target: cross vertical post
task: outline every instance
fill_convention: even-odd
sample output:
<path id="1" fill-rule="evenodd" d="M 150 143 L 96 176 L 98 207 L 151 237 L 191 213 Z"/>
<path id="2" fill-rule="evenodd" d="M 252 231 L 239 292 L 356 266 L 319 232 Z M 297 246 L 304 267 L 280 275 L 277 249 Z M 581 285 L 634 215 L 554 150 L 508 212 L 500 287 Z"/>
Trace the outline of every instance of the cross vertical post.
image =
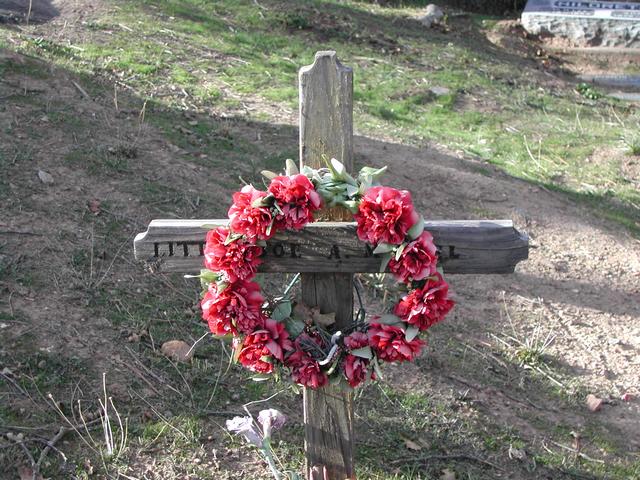
<path id="1" fill-rule="evenodd" d="M 349 172 L 353 172 L 353 69 L 341 65 L 334 50 L 316 52 L 314 64 L 301 68 L 299 73 L 300 121 L 300 167 L 307 165 L 313 168 L 325 167 L 325 161 L 334 158 L 340 160 Z M 304 410 L 306 475 L 309 480 L 342 480 L 355 478 L 353 462 L 353 411 L 352 392 L 347 388 L 336 386 L 329 386 L 316 390 L 304 388 Z M 345 330 L 351 325 L 353 313 L 353 273 L 304 273 L 301 277 L 303 302 L 309 306 L 318 306 L 322 313 L 336 313 L 336 330 Z M 341 221 L 351 221 L 351 213 L 340 207 L 327 209 L 321 213 L 322 220 Z"/>

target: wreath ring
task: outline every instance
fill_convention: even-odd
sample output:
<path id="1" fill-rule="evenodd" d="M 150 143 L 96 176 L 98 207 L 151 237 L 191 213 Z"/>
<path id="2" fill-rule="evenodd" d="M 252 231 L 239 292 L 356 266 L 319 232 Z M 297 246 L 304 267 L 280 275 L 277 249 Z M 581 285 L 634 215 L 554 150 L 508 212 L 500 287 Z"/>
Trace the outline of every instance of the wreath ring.
<path id="1" fill-rule="evenodd" d="M 205 267 L 199 276 L 204 288 L 201 304 L 203 317 L 214 336 L 232 336 L 235 360 L 263 379 L 274 373 L 278 378 L 287 375 L 296 383 L 313 389 L 345 381 L 352 387 L 379 376 L 379 361 L 400 362 L 414 360 L 425 344 L 419 335 L 445 317 L 454 305 L 448 294 L 448 285 L 437 268 L 437 251 L 431 234 L 424 230 L 424 220 L 414 209 L 410 192 L 379 185 L 378 179 L 387 168 L 363 167 L 356 178 L 349 175 L 340 161 L 332 159 L 325 168 L 315 169 L 305 166 L 300 173 L 292 160 L 287 160 L 285 176 L 266 171 L 262 173 L 270 182 L 264 192 L 248 184 L 233 195 L 233 203 L 228 212 L 229 224 L 208 230 L 204 251 Z M 261 262 L 266 241 L 280 231 L 303 229 L 320 209 L 344 206 L 354 215 L 359 239 L 367 243 L 382 260 L 380 272 L 390 271 L 408 290 L 390 313 L 367 318 L 361 307 L 348 331 L 332 331 L 330 314 L 323 314 L 300 303 L 294 304 L 287 296 L 293 283 L 274 301 L 266 302 L 258 283 L 252 280 Z"/>

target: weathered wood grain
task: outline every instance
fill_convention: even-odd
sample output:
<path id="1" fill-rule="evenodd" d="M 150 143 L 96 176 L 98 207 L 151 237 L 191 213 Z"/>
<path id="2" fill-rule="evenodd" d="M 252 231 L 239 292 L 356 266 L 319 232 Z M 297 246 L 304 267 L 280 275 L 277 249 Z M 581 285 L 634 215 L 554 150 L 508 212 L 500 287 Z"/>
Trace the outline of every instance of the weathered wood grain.
<path id="1" fill-rule="evenodd" d="M 268 242 L 260 268 L 260 272 L 325 272 L 362 273 L 379 271 L 380 261 L 357 237 L 355 223 L 331 222 L 319 222 L 308 225 L 302 232 L 282 232 Z M 510 220 L 481 220 L 477 221 L 427 221 L 424 228 L 432 233 L 439 248 L 440 262 L 446 273 L 475 274 L 498 273 L 512 273 L 518 262 L 528 257 L 528 241 L 526 236 L 515 230 Z M 228 220 L 170 220 L 152 220 L 147 231 L 138 235 L 134 242 L 135 258 L 146 262 L 155 271 L 197 273 L 203 266 L 202 252 L 207 232 L 203 225 L 226 225 Z"/>
<path id="2" fill-rule="evenodd" d="M 324 167 L 325 161 L 334 157 L 341 161 L 350 173 L 353 169 L 353 143 L 352 120 L 353 73 L 351 69 L 340 65 L 335 52 L 316 52 L 314 64 L 301 69 L 299 73 L 300 115 L 300 166 Z M 354 478 L 353 451 L 353 421 L 352 392 L 349 388 L 327 387 L 319 390 L 304 388 L 304 408 L 306 475 L 309 480 L 342 480 Z M 352 322 L 353 310 L 353 274 L 339 268 L 318 269 L 302 274 L 302 301 L 310 306 L 318 306 L 322 313 L 336 313 L 336 329 L 347 329 Z M 313 256 L 322 258 L 333 263 L 332 267 L 344 265 L 348 255 L 363 257 L 362 245 L 348 245 L 342 253 L 330 236 L 314 236 L 312 230 L 304 233 L 305 241 L 300 243 L 300 265 Z M 351 220 L 351 214 L 346 209 L 334 208 L 321 214 L 323 220 Z M 347 234 L 341 226 L 335 225 L 342 235 Z"/>

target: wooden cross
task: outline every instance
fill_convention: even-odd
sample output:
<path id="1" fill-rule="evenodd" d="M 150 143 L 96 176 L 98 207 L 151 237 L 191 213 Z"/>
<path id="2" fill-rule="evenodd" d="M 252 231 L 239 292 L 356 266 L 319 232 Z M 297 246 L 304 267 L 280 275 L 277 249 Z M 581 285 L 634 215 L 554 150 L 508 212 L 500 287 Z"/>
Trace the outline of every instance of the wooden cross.
<path id="1" fill-rule="evenodd" d="M 347 329 L 353 318 L 353 273 L 379 272 L 380 259 L 373 255 L 372 250 L 357 238 L 355 224 L 341 221 L 350 219 L 345 210 L 337 208 L 324 212 L 322 219 L 333 220 L 313 223 L 300 232 L 281 232 L 267 242 L 259 272 L 300 272 L 302 279 L 302 299 L 306 305 L 319 307 L 322 313 L 335 313 L 337 331 Z M 353 171 L 352 112 L 353 76 L 352 69 L 341 65 L 333 51 L 316 52 L 314 64 L 303 68 L 299 71 L 300 101 L 300 164 L 318 168 L 324 166 L 324 158 L 338 158 L 349 171 Z M 439 263 L 446 273 L 468 274 L 513 273 L 516 263 L 528 257 L 528 238 L 514 229 L 511 220 L 484 220 L 480 221 L 425 221 L 425 229 L 432 233 L 439 252 Z M 320 390 L 304 389 L 304 406 L 306 477 L 312 480 L 341 480 L 355 478 L 353 458 L 353 412 L 351 391 L 328 385 Z M 152 271 L 198 273 L 203 266 L 203 254 L 206 232 L 202 225 L 226 225 L 228 220 L 152 220 L 147 231 L 134 238 L 135 259 L 144 260 Z"/>

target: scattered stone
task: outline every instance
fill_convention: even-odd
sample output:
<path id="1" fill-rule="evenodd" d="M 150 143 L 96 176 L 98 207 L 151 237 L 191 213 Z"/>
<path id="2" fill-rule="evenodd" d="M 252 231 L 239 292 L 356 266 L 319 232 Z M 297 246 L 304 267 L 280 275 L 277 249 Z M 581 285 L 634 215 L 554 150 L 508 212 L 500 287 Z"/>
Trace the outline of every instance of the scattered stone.
<path id="1" fill-rule="evenodd" d="M 161 347 L 161 352 L 166 356 L 174 360 L 185 363 L 190 361 L 193 356 L 193 351 L 190 345 L 185 342 L 181 340 L 172 340 L 164 343 Z"/>
<path id="2" fill-rule="evenodd" d="M 42 170 L 38 170 L 38 176 L 41 181 L 45 184 L 52 184 L 54 183 L 54 179 L 52 175 L 47 172 Z"/>
<path id="3" fill-rule="evenodd" d="M 526 31 L 535 35 L 547 35 L 556 36 L 568 39 L 578 46 L 588 46 L 634 48 L 640 46 L 640 3 L 609 1 L 588 2 L 584 1 L 528 0 L 527 4 L 521 18 L 522 24 Z"/>
<path id="4" fill-rule="evenodd" d="M 434 25 L 439 24 L 444 17 L 444 12 L 438 6 L 433 4 L 429 4 L 426 8 L 424 16 L 419 18 L 419 21 L 425 26 L 429 28 Z"/>
<path id="5" fill-rule="evenodd" d="M 440 86 L 429 87 L 429 91 L 435 95 L 436 96 L 450 95 L 451 91 L 449 88 Z"/>
<path id="6" fill-rule="evenodd" d="M 600 410 L 603 403 L 602 399 L 592 394 L 588 394 L 586 398 L 586 404 L 588 408 L 591 412 L 596 412 Z"/>
<path id="7" fill-rule="evenodd" d="M 526 459 L 526 453 L 524 450 L 513 447 L 513 445 L 509 446 L 508 454 L 509 458 L 514 459 L 516 459 L 522 461 Z"/>

